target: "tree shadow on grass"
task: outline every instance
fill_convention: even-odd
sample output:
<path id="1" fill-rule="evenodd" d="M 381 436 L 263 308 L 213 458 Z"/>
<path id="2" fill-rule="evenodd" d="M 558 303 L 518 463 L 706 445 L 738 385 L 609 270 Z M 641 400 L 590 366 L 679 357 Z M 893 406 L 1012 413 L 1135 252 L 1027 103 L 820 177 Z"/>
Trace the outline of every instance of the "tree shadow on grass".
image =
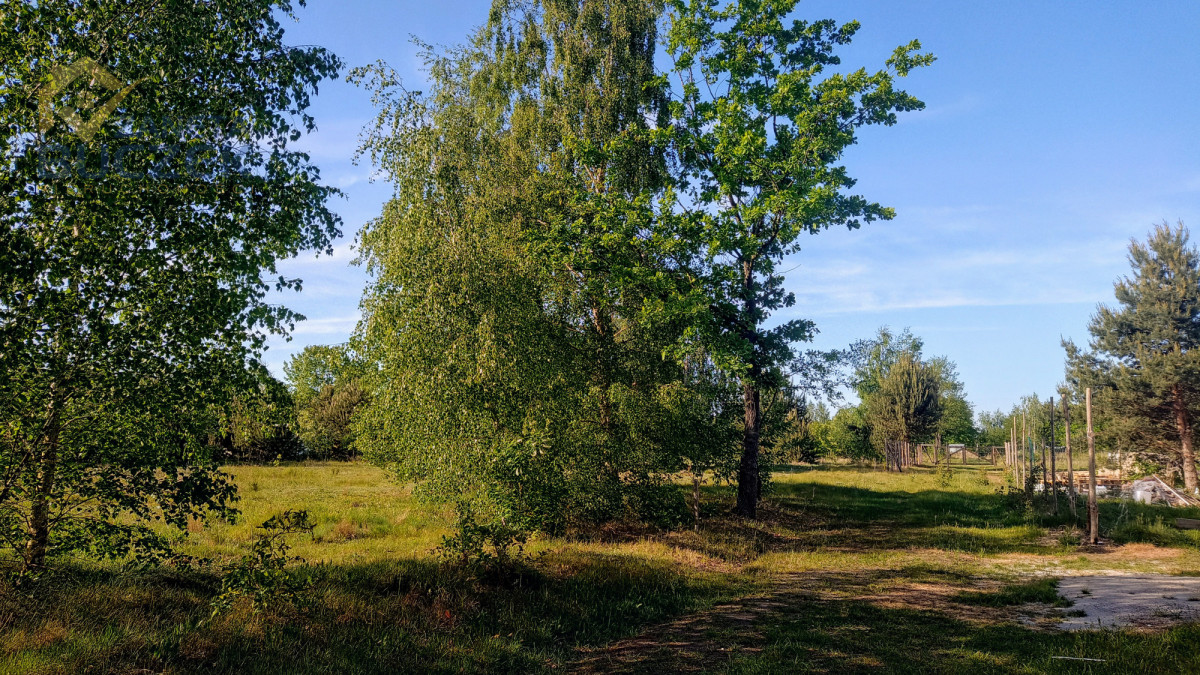
<path id="1" fill-rule="evenodd" d="M 747 521 L 725 513 L 703 520 L 701 536 L 682 531 L 668 536 L 669 543 L 728 561 L 746 562 L 766 553 L 821 551 L 855 553 L 926 548 L 982 554 L 993 553 L 1051 553 L 1061 547 L 1046 543 L 1044 526 L 1028 521 L 1023 513 L 1014 509 L 1005 495 L 990 493 L 964 493 L 951 490 L 887 491 L 813 483 L 776 485 L 770 498 L 762 503 L 758 521 Z"/>
<path id="2" fill-rule="evenodd" d="M 127 572 L 91 567 L 62 568 L 31 597 L 7 587 L 0 590 L 0 672 L 34 672 L 323 673 L 468 672 L 536 672 L 553 667 L 582 645 L 598 645 L 633 634 L 641 628 L 734 594 L 737 585 L 713 576 L 689 574 L 668 563 L 634 556 L 602 555 L 570 550 L 545 557 L 525 572 L 485 582 L 426 560 L 402 560 L 356 565 L 321 565 L 294 569 L 313 578 L 308 608 L 275 607 L 257 614 L 242 606 L 209 621 L 211 600 L 220 585 L 213 575 L 165 571 Z"/>
<path id="3" fill-rule="evenodd" d="M 1199 626 L 1183 626 L 1161 633 L 1122 631 L 1064 633 L 1037 627 L 1055 613 L 1041 593 L 1035 605 L 1023 604 L 1028 598 L 1012 599 L 1012 588 L 993 583 L 982 590 L 977 581 L 965 577 L 948 579 L 912 570 L 873 570 L 782 575 L 772 589 L 652 628 L 645 633 L 602 650 L 586 650 L 570 670 L 584 673 L 701 672 L 768 673 L 801 672 L 1025 673 L 1056 672 L 1196 672 L 1200 665 Z M 1103 659 L 1103 662 L 1062 659 L 1056 657 Z"/>

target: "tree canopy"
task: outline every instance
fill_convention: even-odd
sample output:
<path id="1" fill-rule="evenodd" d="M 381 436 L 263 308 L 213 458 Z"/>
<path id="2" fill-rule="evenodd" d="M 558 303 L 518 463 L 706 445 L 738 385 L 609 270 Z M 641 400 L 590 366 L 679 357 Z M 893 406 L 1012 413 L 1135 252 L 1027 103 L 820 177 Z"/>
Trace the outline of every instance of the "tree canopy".
<path id="1" fill-rule="evenodd" d="M 762 390 L 779 382 L 782 367 L 795 359 L 794 345 L 812 339 L 816 324 L 804 318 L 768 323 L 773 312 L 795 305 L 795 295 L 784 288 L 785 275 L 778 267 L 784 257 L 799 251 L 801 236 L 836 226 L 851 227 L 894 216 L 893 210 L 850 192 L 856 183 L 840 163 L 846 149 L 857 142 L 859 128 L 872 125 L 894 125 L 899 112 L 923 109 L 923 102 L 894 86 L 896 79 L 935 60 L 915 41 L 897 48 L 880 71 L 825 72 L 842 64 L 836 51 L 850 42 L 860 25 L 791 19 L 797 0 L 716 3 L 706 0 L 677 0 L 669 4 L 666 77 L 672 88 L 670 136 L 679 163 L 678 184 L 687 237 L 703 244 L 692 331 L 711 352 L 718 366 L 741 379 L 744 414 L 737 508 L 740 514 L 754 518 L 759 494 L 759 454 Z"/>
<path id="2" fill-rule="evenodd" d="M 290 145 L 315 124 L 305 112 L 320 80 L 337 74 L 339 61 L 321 48 L 286 46 L 279 19 L 292 11 L 288 0 L 219 0 L 206 3 L 49 0 L 6 4 L 0 44 L 0 163 L 0 409 L 0 538 L 20 552 L 28 568 L 41 567 L 49 554 L 85 550 L 122 555 L 131 549 L 152 550 L 164 542 L 146 524 L 159 519 L 178 527 L 207 512 L 228 513 L 234 488 L 215 467 L 213 450 L 203 440 L 214 425 L 211 415 L 239 388 L 229 382 L 248 373 L 271 335 L 285 333 L 299 315 L 264 300 L 269 289 L 300 288 L 300 280 L 276 277 L 275 262 L 305 249 L 328 250 L 340 224 L 325 203 L 337 191 L 321 184 L 317 169 Z"/>
<path id="3" fill-rule="evenodd" d="M 1192 421 L 1200 400 L 1200 291 L 1200 252 L 1189 242 L 1189 233 L 1182 223 L 1174 226 L 1164 223 L 1152 230 L 1145 242 L 1130 241 L 1128 258 L 1132 272 L 1115 283 L 1116 306 L 1100 306 L 1089 324 L 1090 349 L 1087 353 L 1068 341 L 1064 341 L 1068 359 L 1068 381 L 1076 388 L 1095 386 L 1111 431 L 1150 457 L 1162 457 L 1179 471 L 1189 492 L 1198 489 Z"/>
<path id="4" fill-rule="evenodd" d="M 681 511 L 678 492 L 665 486 L 666 476 L 687 467 L 709 468 L 728 448 L 730 387 L 703 350 L 693 347 L 677 359 L 663 358 L 682 331 L 680 321 L 657 308 L 684 279 L 680 271 L 689 244 L 661 234 L 655 196 L 663 188 L 666 163 L 650 127 L 662 114 L 663 98 L 652 74 L 659 12 L 654 2 L 588 2 L 495 3 L 490 21 L 464 46 L 441 53 L 426 49 L 430 91 L 406 92 L 385 68 L 364 69 L 356 75 L 375 90 L 381 114 L 363 149 L 397 185 L 394 197 L 362 234 L 363 254 L 373 279 L 364 297 L 360 335 L 364 356 L 376 369 L 370 379 L 372 402 L 355 423 L 365 455 L 419 484 L 424 495 L 469 502 L 511 525 L 552 530 L 626 515 L 675 518 Z"/>

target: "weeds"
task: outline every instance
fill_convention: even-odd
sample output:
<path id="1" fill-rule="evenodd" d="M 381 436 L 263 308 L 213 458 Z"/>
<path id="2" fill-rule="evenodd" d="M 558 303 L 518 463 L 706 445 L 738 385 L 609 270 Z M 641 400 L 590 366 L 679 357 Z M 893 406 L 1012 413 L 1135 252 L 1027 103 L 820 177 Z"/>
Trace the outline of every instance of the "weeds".
<path id="1" fill-rule="evenodd" d="M 212 602 L 212 616 L 226 612 L 241 599 L 248 598 L 252 611 L 256 613 L 268 607 L 290 606 L 300 607 L 307 603 L 306 593 L 311 585 L 311 579 L 298 577 L 285 569 L 291 564 L 303 564 L 303 558 L 288 556 L 290 548 L 286 540 L 289 535 L 312 532 L 314 527 L 306 510 L 284 512 L 269 519 L 260 526 L 262 530 L 246 555 L 238 562 L 226 567 L 222 580 L 221 592 Z"/>
<path id="2" fill-rule="evenodd" d="M 731 495 L 725 486 L 707 485 L 702 492 L 704 531 L 618 530 L 588 539 L 540 537 L 534 541 L 474 514 L 456 517 L 450 508 L 419 503 L 371 465 L 310 463 L 281 467 L 232 467 L 243 488 L 244 522 L 211 524 L 181 540 L 191 555 L 229 562 L 195 569 L 137 568 L 107 563 L 54 570 L 34 588 L 0 587 L 0 672 L 244 672 L 250 674 L 349 672 L 561 672 L 574 670 L 580 650 L 595 650 L 642 632 L 651 642 L 664 621 L 686 625 L 710 606 L 773 597 L 801 611 L 755 623 L 747 633 L 761 652 L 747 651 L 703 667 L 716 672 L 1062 672 L 1052 655 L 1103 655 L 1117 665 L 1105 672 L 1195 672 L 1200 666 L 1199 629 L 1185 626 L 1152 636 L 1125 630 L 1064 635 L 1034 630 L 1005 619 L 1033 610 L 1005 610 L 1028 602 L 1061 603 L 1047 581 L 1024 585 L 1013 577 L 1036 569 L 1114 569 L 1178 573 L 1200 568 L 1200 551 L 1191 539 L 1162 539 L 1178 549 L 1166 557 L 1145 546 L 1123 555 L 1070 550 L 1071 528 L 1047 539 L 1044 514 L 1032 523 L 1010 508 L 1007 494 L 983 487 L 980 474 L 997 475 L 990 467 L 955 467 L 952 486 L 939 489 L 934 469 L 920 466 L 901 474 L 819 466 L 780 474 L 760 521 L 750 523 L 727 515 Z M 1133 505 L 1117 528 L 1118 503 L 1104 501 L 1101 522 L 1134 540 L 1167 534 L 1172 516 L 1194 517 L 1190 510 Z M 954 589 L 927 607 L 891 609 L 877 599 L 908 588 L 918 602 L 926 584 Z M 685 665 L 658 654 L 636 662 L 631 671 L 675 672 Z M 805 589 L 796 597 L 772 595 L 774 582 L 792 578 Z M 229 610 L 213 617 L 214 599 L 225 594 Z M 813 603 L 805 598 L 815 590 L 829 599 Z M 1010 584 L 985 593 L 976 584 Z M 284 514 L 280 511 L 306 512 L 304 520 Z M 958 607 L 950 616 L 937 607 Z"/>
<path id="3" fill-rule="evenodd" d="M 475 512 L 469 504 L 459 503 L 458 516 L 454 534 L 443 537 L 442 543 L 437 550 L 438 555 L 444 560 L 474 574 L 494 579 L 507 577 L 524 567 L 527 560 L 524 549 L 527 539 L 525 533 L 503 523 L 481 524 L 477 522 Z"/>

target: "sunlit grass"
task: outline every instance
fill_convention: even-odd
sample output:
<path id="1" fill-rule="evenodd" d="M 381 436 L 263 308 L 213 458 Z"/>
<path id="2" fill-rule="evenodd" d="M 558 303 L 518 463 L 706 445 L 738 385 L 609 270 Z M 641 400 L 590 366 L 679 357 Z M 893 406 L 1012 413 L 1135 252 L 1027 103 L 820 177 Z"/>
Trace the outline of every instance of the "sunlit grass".
<path id="1" fill-rule="evenodd" d="M 479 580 L 442 566 L 434 553 L 454 521 L 450 508 L 421 502 L 377 468 L 357 462 L 229 468 L 239 486 L 241 516 L 236 523 L 194 523 L 180 550 L 220 564 L 196 571 L 127 569 L 117 563 L 62 562 L 34 591 L 0 592 L 0 672 L 216 672 L 259 673 L 326 672 L 535 672 L 568 668 L 581 647 L 598 648 L 650 626 L 740 596 L 763 597 L 792 588 L 789 610 L 758 629 L 762 650 L 725 660 L 716 670 L 739 672 L 845 671 L 939 672 L 1075 672 L 1051 655 L 1088 655 L 1110 649 L 1112 664 L 1149 663 L 1148 670 L 1182 672 L 1198 666 L 1193 627 L 1146 635 L 1125 631 L 1067 636 L 1035 630 L 1014 621 L 978 625 L 931 610 L 898 609 L 866 599 L 906 588 L 940 588 L 966 612 L 1004 610 L 1030 602 L 1055 604 L 1055 576 L 1090 571 L 1200 573 L 1200 547 L 1195 534 L 1177 531 L 1168 524 L 1177 511 L 1106 501 L 1101 514 L 1107 532 L 1126 545 L 1096 553 L 1078 549 L 1069 516 L 1018 510 L 999 492 L 1001 472 L 982 466 L 956 467 L 948 483 L 927 468 L 896 474 L 856 467 L 792 467 L 776 473 L 757 523 L 730 517 L 730 487 L 706 485 L 701 532 L 621 529 L 588 539 L 535 537 L 526 549 L 533 555 L 525 571 L 505 579 Z M 316 524 L 313 534 L 292 537 L 293 553 L 306 560 L 293 573 L 311 580 L 310 607 L 252 614 L 244 607 L 210 620 L 210 602 L 219 589 L 219 567 L 244 555 L 263 521 L 287 509 L 307 509 Z"/>

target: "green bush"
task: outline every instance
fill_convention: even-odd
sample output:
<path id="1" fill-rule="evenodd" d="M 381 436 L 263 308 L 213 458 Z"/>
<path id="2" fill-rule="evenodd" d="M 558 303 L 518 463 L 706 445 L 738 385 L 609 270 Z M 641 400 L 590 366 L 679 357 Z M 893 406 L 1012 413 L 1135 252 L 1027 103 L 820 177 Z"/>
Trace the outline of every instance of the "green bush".
<path id="1" fill-rule="evenodd" d="M 304 606 L 307 602 L 306 594 L 312 582 L 295 576 L 286 569 L 289 564 L 305 562 L 300 558 L 287 555 L 290 548 L 285 539 L 290 535 L 305 532 L 311 534 L 314 528 L 307 511 L 301 510 L 293 511 L 289 510 L 270 518 L 259 527 L 263 530 L 252 545 L 250 552 L 239 561 L 227 567 L 224 573 L 221 592 L 212 602 L 214 616 L 230 609 L 241 599 L 248 598 L 253 612 L 280 606 Z"/>

